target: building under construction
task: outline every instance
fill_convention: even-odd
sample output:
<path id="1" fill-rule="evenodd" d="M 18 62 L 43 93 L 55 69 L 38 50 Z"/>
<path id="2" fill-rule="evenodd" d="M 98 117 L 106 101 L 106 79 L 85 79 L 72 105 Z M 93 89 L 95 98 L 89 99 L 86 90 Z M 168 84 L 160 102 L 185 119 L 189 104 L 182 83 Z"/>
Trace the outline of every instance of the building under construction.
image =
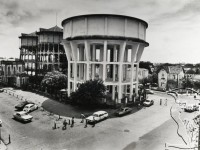
<path id="1" fill-rule="evenodd" d="M 43 76 L 48 72 L 54 71 L 54 70 L 66 73 L 67 67 L 67 60 L 64 49 L 61 43 L 63 36 L 63 30 L 57 26 L 48 29 L 42 28 L 40 28 L 38 32 L 35 32 L 30 34 L 26 34 L 22 33 L 20 37 L 20 44 L 21 42 L 20 49 L 20 59 L 24 61 L 25 63 L 25 71 L 28 75 L 32 76 L 36 75 L 37 76 Z"/>

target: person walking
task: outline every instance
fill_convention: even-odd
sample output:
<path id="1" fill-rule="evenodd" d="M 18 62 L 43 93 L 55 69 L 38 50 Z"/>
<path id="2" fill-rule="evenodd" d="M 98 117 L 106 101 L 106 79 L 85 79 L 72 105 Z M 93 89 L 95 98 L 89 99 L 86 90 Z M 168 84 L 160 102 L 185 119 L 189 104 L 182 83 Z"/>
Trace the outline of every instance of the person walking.
<path id="1" fill-rule="evenodd" d="M 93 127 L 95 127 L 96 121 L 94 116 L 93 119 Z"/>
<path id="2" fill-rule="evenodd" d="M 82 119 L 80 123 L 84 123 L 85 115 L 83 114 L 81 114 L 81 117 Z"/>
<path id="3" fill-rule="evenodd" d="M 162 99 L 160 99 L 160 105 L 162 105 Z"/>
<path id="4" fill-rule="evenodd" d="M 66 119 L 64 119 L 63 124 L 63 130 L 66 130 L 67 128 L 67 123 Z"/>
<path id="5" fill-rule="evenodd" d="M 75 122 L 74 121 L 74 117 L 72 117 L 71 122 L 71 127 L 73 127 Z"/>

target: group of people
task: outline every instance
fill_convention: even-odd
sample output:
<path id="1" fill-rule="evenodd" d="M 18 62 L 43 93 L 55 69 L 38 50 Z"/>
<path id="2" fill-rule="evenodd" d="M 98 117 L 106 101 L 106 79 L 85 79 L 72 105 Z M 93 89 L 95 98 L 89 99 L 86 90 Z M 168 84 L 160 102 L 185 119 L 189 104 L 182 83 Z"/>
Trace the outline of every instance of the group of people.
<path id="1" fill-rule="evenodd" d="M 63 128 L 61 129 L 66 130 L 67 129 L 67 125 L 70 125 L 70 127 L 73 127 L 75 122 L 74 120 L 74 117 L 71 118 L 71 121 L 69 120 L 69 122 L 67 123 L 66 119 L 64 119 L 64 121 L 63 121 Z M 72 122 L 70 123 L 70 122 Z"/>
<path id="2" fill-rule="evenodd" d="M 63 128 L 61 129 L 66 130 L 67 129 L 67 125 L 70 125 L 70 127 L 73 127 L 75 122 L 74 119 L 74 117 L 72 117 L 71 122 L 70 124 L 70 119 L 68 123 L 67 122 L 66 118 L 65 120 L 64 118 L 63 124 Z M 81 122 L 79 123 L 84 123 L 84 119 L 85 120 L 85 124 L 84 128 L 86 128 L 88 124 L 88 123 L 87 119 L 84 118 L 86 118 L 84 114 L 81 114 Z M 94 121 L 93 128 L 95 126 L 95 122 Z"/>

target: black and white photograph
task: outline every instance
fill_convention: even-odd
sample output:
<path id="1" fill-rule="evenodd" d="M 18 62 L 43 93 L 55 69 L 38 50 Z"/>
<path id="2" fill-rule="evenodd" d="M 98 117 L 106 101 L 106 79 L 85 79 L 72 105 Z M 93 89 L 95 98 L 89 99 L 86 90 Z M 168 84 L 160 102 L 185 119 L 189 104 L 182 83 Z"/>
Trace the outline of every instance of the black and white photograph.
<path id="1" fill-rule="evenodd" d="M 0 150 L 181 150 L 200 150 L 200 41 L 200 0 L 195 0 L 0 0 Z"/>

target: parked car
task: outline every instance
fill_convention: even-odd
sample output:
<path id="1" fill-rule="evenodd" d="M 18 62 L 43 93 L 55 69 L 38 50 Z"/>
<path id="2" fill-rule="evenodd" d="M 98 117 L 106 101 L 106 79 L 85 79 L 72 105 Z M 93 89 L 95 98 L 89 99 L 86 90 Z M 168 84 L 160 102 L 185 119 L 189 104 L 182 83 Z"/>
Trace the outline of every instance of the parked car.
<path id="1" fill-rule="evenodd" d="M 23 112 L 24 111 L 28 113 L 37 109 L 38 109 L 38 106 L 35 104 L 28 104 L 23 108 Z"/>
<path id="2" fill-rule="evenodd" d="M 95 123 L 105 119 L 108 118 L 108 113 L 105 111 L 98 111 L 94 113 L 92 113 L 94 114 L 86 118 L 87 122 L 90 123 Z"/>
<path id="3" fill-rule="evenodd" d="M 154 104 L 154 101 L 152 100 L 146 100 L 143 102 L 143 106 L 148 107 L 149 107 Z"/>
<path id="4" fill-rule="evenodd" d="M 32 103 L 27 101 L 23 101 L 21 102 L 17 105 L 14 107 L 18 110 L 23 110 L 23 109 L 26 105 Z"/>
<path id="5" fill-rule="evenodd" d="M 23 111 L 19 112 L 14 113 L 14 116 L 13 114 L 14 119 L 21 121 L 26 122 L 32 121 L 33 116 L 30 115 L 26 112 Z"/>
<path id="6" fill-rule="evenodd" d="M 122 108 L 119 109 L 119 110 L 115 112 L 115 115 L 120 116 L 122 116 L 128 114 L 132 111 L 132 108 L 126 107 Z"/>
<path id="7" fill-rule="evenodd" d="M 198 111 L 199 110 L 199 106 L 193 104 L 189 104 L 185 106 L 184 110 L 187 112 L 191 112 Z"/>
<path id="8" fill-rule="evenodd" d="M 147 95 L 148 94 L 154 94 L 154 92 L 153 91 L 149 89 L 145 89 Z"/>
<path id="9" fill-rule="evenodd" d="M 4 91 L 1 87 L 0 92 L 1 93 Z"/>

